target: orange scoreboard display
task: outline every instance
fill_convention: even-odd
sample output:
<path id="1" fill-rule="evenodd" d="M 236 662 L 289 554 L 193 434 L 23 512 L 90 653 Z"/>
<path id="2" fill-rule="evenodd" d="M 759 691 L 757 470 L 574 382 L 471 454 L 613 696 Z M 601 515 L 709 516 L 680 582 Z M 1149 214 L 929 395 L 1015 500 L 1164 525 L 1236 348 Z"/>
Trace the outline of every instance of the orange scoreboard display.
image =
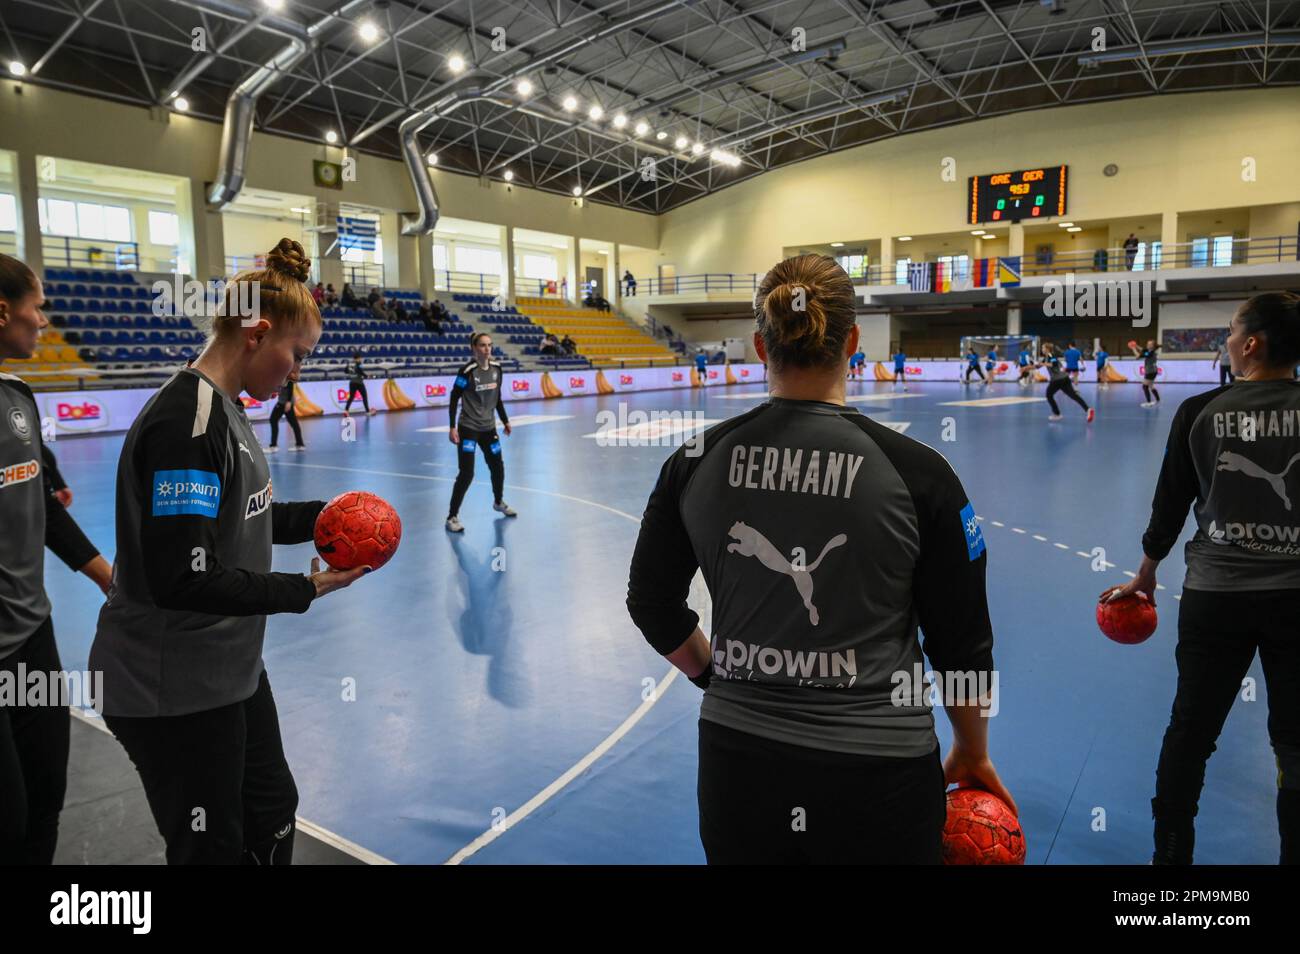
<path id="1" fill-rule="evenodd" d="M 1067 165 L 969 177 L 967 215 L 969 224 L 980 224 L 992 222 L 1015 222 L 1027 219 L 1065 216 L 1067 205 Z"/>

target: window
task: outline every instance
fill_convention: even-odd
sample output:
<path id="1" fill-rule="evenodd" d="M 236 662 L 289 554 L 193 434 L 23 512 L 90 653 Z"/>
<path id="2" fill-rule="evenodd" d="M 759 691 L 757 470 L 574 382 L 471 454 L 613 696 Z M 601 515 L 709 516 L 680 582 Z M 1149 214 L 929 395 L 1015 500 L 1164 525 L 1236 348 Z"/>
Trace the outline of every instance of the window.
<path id="1" fill-rule="evenodd" d="M 1191 241 L 1191 260 L 1190 264 L 1192 268 L 1205 267 L 1209 264 L 1209 238 L 1193 238 Z"/>
<path id="2" fill-rule="evenodd" d="M 382 236 L 376 233 L 375 240 L 373 259 L 376 265 L 383 265 L 383 251 Z"/>
<path id="3" fill-rule="evenodd" d="M 1233 238 L 1229 235 L 1213 237 L 1213 266 L 1225 266 L 1233 264 Z"/>
<path id="4" fill-rule="evenodd" d="M 501 274 L 501 255 L 500 250 L 459 245 L 455 249 L 455 268 L 460 271 L 496 275 Z"/>
<path id="5" fill-rule="evenodd" d="M 895 268 L 895 283 L 905 285 L 909 284 L 909 268 L 911 261 L 909 257 L 896 260 Z"/>
<path id="6" fill-rule="evenodd" d="M 523 258 L 523 278 L 552 281 L 558 281 L 558 265 L 555 257 L 552 255 L 524 253 Z"/>
<path id="7" fill-rule="evenodd" d="M 37 202 L 41 231 L 46 234 L 121 242 L 132 242 L 130 211 L 125 207 L 40 198 Z"/>
<path id="8" fill-rule="evenodd" d="M 13 232 L 17 229 L 16 199 L 14 195 L 6 193 L 0 193 L 0 231 Z"/>
<path id="9" fill-rule="evenodd" d="M 851 278 L 865 278 L 867 274 L 868 261 L 867 256 L 859 254 L 839 255 L 836 260 Z"/>
<path id="10" fill-rule="evenodd" d="M 444 271 L 448 270 L 448 265 L 447 248 L 445 244 L 438 243 L 433 246 L 433 266 L 436 271 Z"/>
<path id="11" fill-rule="evenodd" d="M 970 277 L 970 259 L 968 255 L 963 254 L 954 256 L 942 256 L 937 260 L 940 264 L 944 265 L 950 280 L 964 280 Z"/>
<path id="12" fill-rule="evenodd" d="M 149 240 L 153 245 L 174 246 L 179 243 L 179 220 L 176 214 L 163 211 L 149 210 L 148 217 Z"/>

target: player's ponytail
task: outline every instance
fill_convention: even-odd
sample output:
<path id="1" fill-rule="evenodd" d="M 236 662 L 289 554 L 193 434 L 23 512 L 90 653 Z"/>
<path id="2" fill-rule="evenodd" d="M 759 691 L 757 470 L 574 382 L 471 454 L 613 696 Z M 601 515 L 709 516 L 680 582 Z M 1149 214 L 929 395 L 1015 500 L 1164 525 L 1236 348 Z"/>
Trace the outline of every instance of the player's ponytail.
<path id="1" fill-rule="evenodd" d="M 1266 359 L 1268 365 L 1281 368 L 1300 366 L 1300 295 L 1287 291 L 1262 293 L 1251 298 L 1242 305 L 1238 313 L 1245 334 L 1261 336 L 1266 343 Z"/>
<path id="2" fill-rule="evenodd" d="M 757 329 L 762 336 L 769 363 L 776 371 L 787 365 L 802 368 L 831 366 L 845 361 L 845 344 L 856 319 L 854 295 L 851 279 L 833 259 L 821 255 L 809 254 L 785 260 L 770 270 L 760 283 L 754 302 Z"/>

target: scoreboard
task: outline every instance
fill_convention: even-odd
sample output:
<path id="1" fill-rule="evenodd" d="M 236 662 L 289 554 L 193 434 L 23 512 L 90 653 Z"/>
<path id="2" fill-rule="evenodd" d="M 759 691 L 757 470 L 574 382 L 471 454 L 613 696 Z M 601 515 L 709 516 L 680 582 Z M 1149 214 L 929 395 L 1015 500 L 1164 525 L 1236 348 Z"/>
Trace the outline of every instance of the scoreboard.
<path id="1" fill-rule="evenodd" d="M 1056 166 L 970 177 L 967 207 L 967 219 L 970 224 L 980 224 L 992 222 L 1016 222 L 1033 218 L 1059 217 L 1066 215 L 1067 181 L 1067 165 Z"/>

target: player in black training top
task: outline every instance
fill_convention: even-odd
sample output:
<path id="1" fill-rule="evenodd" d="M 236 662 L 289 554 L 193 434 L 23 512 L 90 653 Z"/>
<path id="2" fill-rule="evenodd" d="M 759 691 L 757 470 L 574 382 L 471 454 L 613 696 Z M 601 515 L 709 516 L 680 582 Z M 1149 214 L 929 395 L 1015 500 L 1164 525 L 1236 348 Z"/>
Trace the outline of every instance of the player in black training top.
<path id="1" fill-rule="evenodd" d="M 349 391 L 344 410 L 344 417 L 350 416 L 350 407 L 355 397 L 360 396 L 365 410 L 367 414 L 372 416 L 378 412 L 371 408 L 368 401 L 368 395 L 365 382 L 366 375 L 362 362 L 362 356 L 360 351 L 354 351 L 352 360 L 346 367 Z"/>
<path id="2" fill-rule="evenodd" d="M 52 455 L 42 441 L 41 419 L 32 391 L 18 377 L 0 372 L 0 675 L 22 698 L 0 698 L 0 865 L 51 864 L 56 850 L 59 816 L 64 800 L 70 737 L 69 701 L 60 687 L 49 686 L 44 699 L 28 698 L 29 681 L 19 677 L 20 668 L 28 675 L 58 673 L 62 668 L 52 626 L 51 604 L 44 585 L 44 551 L 47 546 L 71 568 L 82 572 L 107 592 L 112 569 L 79 528 L 56 493 L 62 483 Z M 0 253 L 0 361 L 33 357 L 41 330 L 47 326 L 42 283 L 25 263 Z"/>
<path id="3" fill-rule="evenodd" d="M 939 453 L 845 406 L 845 370 L 858 345 L 853 282 L 832 259 L 807 254 L 781 262 L 764 277 L 756 296 L 755 347 L 768 368 L 771 397 L 765 404 L 712 428 L 668 458 L 648 502 L 631 566 L 627 603 L 631 617 L 651 645 L 705 691 L 700 717 L 698 790 L 701 838 L 710 863 L 816 862 L 940 863 L 946 782 L 976 782 L 1012 803 L 987 754 L 988 720 L 980 716 L 993 688 L 992 636 L 985 589 L 987 555 L 978 520 L 956 474 Z M 972 690 L 945 697 L 956 740 L 942 764 L 931 709 L 921 689 L 924 652 L 937 672 L 966 674 Z M 702 572 L 713 602 L 711 639 L 702 632 L 686 598 L 696 569 Z"/>
<path id="4" fill-rule="evenodd" d="M 271 572 L 272 545 L 309 542 L 323 502 L 274 503 L 269 467 L 239 398 L 242 391 L 263 402 L 298 368 L 321 335 L 321 318 L 305 282 L 309 262 L 299 244 L 286 238 L 268 254 L 266 269 L 239 274 L 227 288 L 227 303 L 239 300 L 239 283 L 256 282 L 257 316 L 227 314 L 214 320 L 213 336 L 194 365 L 175 374 L 146 404 L 125 438 L 117 475 L 117 550 L 112 591 L 99 619 L 89 666 L 103 672 L 104 720 L 135 763 L 171 863 L 290 864 L 298 793 L 283 751 L 276 708 L 261 655 L 267 614 L 306 611 L 315 598 L 351 583 L 367 570 L 321 571 L 313 558 L 311 575 Z M 195 831 L 193 809 L 202 806 L 206 825 Z"/>
<path id="5" fill-rule="evenodd" d="M 449 410 L 450 420 L 449 439 L 458 449 L 458 473 L 453 488 L 446 525 L 448 532 L 458 533 L 464 530 L 458 514 L 466 492 L 473 479 L 476 450 L 482 452 L 489 468 L 494 499 L 493 509 L 509 517 L 517 516 L 517 512 L 503 500 L 504 468 L 500 439 L 495 428 L 495 417 L 499 416 L 506 436 L 512 431 L 506 412 L 503 391 L 503 370 L 499 362 L 492 360 L 492 339 L 486 332 L 476 332 L 469 337 L 474 358 L 459 369 L 450 398 Z"/>
<path id="6" fill-rule="evenodd" d="M 1300 383 L 1293 381 L 1293 370 L 1300 361 L 1300 296 L 1285 291 L 1257 295 L 1243 304 L 1231 320 L 1227 347 L 1235 382 L 1187 399 L 1175 413 L 1154 497 L 1150 522 L 1142 540 L 1144 558 L 1135 579 L 1102 594 L 1102 599 L 1142 592 L 1155 602 L 1157 567 L 1173 547 L 1192 507 L 1196 530 L 1185 548 L 1186 576 L 1178 612 L 1177 689 L 1158 762 L 1154 811 L 1154 864 L 1192 864 L 1195 817 L 1207 762 L 1257 650 L 1268 688 L 1268 730 L 1277 763 L 1277 812 L 1283 864 L 1300 864 L 1300 619 L 1300 485 L 1293 476 L 1300 465 Z"/>
<path id="7" fill-rule="evenodd" d="M 1161 399 L 1158 391 L 1155 386 L 1158 375 L 1158 351 L 1162 347 L 1153 340 L 1148 340 L 1144 349 L 1139 349 L 1135 341 L 1130 341 L 1129 346 L 1132 353 L 1143 361 L 1143 391 L 1145 399 L 1141 407 L 1150 407 L 1158 405 Z"/>
<path id="8" fill-rule="evenodd" d="M 1061 367 L 1061 357 L 1056 353 L 1054 344 L 1047 342 L 1042 345 L 1043 351 L 1042 358 L 1036 366 L 1047 368 L 1050 379 L 1046 394 L 1046 399 L 1051 409 L 1049 421 L 1057 421 L 1061 419 L 1060 409 L 1055 399 L 1055 394 L 1059 391 L 1080 405 L 1086 413 L 1086 422 L 1091 423 L 1095 418 L 1095 412 L 1075 390 L 1069 371 Z"/>
<path id="9" fill-rule="evenodd" d="M 279 422 L 282 417 L 287 419 L 295 438 L 294 451 L 301 451 L 305 449 L 301 428 L 295 411 L 294 400 L 298 374 L 294 371 L 279 389 L 276 402 L 269 419 L 271 442 L 265 449 L 267 453 L 277 453 Z"/>

